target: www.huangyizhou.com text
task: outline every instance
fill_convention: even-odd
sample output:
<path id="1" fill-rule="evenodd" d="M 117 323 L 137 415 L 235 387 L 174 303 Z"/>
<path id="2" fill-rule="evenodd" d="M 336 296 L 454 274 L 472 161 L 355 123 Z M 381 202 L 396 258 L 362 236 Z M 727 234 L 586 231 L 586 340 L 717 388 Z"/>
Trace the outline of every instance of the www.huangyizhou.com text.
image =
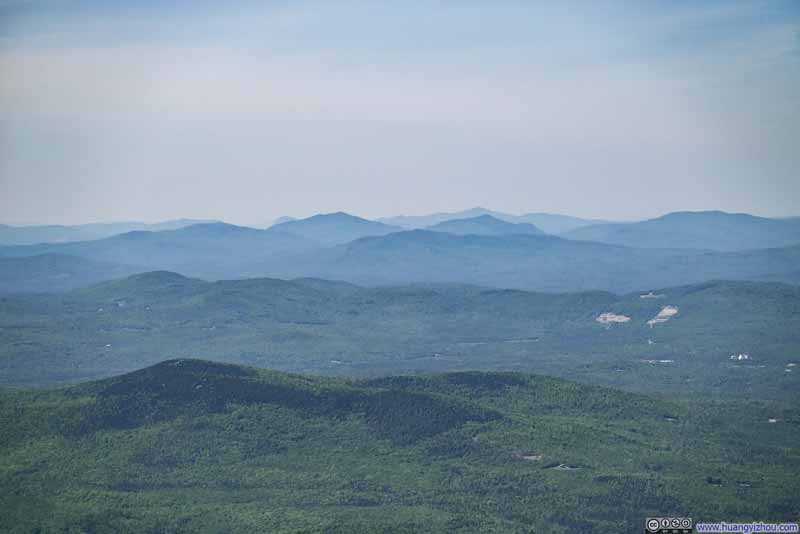
<path id="1" fill-rule="evenodd" d="M 729 534 L 733 533 L 744 534 L 789 533 L 796 533 L 800 532 L 800 525 L 797 523 L 773 523 L 759 522 L 743 523 L 722 522 L 718 523 L 695 523 L 695 531 L 698 533 L 725 533 Z"/>

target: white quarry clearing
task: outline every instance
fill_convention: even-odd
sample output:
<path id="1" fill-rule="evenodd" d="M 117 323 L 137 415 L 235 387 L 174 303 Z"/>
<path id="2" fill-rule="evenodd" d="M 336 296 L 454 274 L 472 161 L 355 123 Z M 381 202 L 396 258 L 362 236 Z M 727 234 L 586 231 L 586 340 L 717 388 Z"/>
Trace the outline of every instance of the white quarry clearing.
<path id="1" fill-rule="evenodd" d="M 648 325 L 652 327 L 657 324 L 664 323 L 668 321 L 678 314 L 678 307 L 674 306 L 664 306 L 655 317 L 647 322 Z"/>
<path id="2" fill-rule="evenodd" d="M 599 315 L 596 319 L 596 321 L 602 324 L 606 324 L 625 323 L 630 322 L 631 318 L 627 316 L 610 312 L 606 312 Z"/>

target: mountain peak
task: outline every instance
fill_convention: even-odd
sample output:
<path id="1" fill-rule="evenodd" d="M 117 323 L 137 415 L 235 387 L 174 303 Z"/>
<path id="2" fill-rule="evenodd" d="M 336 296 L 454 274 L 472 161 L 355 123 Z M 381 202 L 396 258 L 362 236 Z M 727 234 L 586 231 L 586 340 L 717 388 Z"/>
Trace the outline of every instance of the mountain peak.
<path id="1" fill-rule="evenodd" d="M 318 214 L 304 219 L 290 221 L 276 225 L 272 228 L 313 240 L 326 245 L 340 244 L 364 237 L 384 235 L 400 230 L 401 228 L 370 220 L 339 211 L 331 213 Z"/>
<path id="2" fill-rule="evenodd" d="M 207 223 L 199 223 L 175 230 L 173 232 L 194 233 L 221 234 L 230 233 L 245 232 L 258 231 L 258 230 L 250 227 L 240 226 L 222 222 L 209 222 Z"/>
<path id="3" fill-rule="evenodd" d="M 276 218 L 272 225 L 276 225 L 280 224 L 297 220 L 296 218 L 289 216 L 283 216 Z"/>
<path id="4" fill-rule="evenodd" d="M 313 216 L 308 218 L 317 220 L 321 219 L 340 220 L 361 221 L 372 222 L 364 218 L 341 211 L 336 212 L 317 214 Z"/>
<path id="5" fill-rule="evenodd" d="M 543 233 L 535 225 L 528 223 L 512 223 L 497 218 L 489 214 L 483 214 L 474 217 L 448 220 L 429 227 L 428 230 L 464 235 L 500 235 L 523 234 L 534 235 Z"/>

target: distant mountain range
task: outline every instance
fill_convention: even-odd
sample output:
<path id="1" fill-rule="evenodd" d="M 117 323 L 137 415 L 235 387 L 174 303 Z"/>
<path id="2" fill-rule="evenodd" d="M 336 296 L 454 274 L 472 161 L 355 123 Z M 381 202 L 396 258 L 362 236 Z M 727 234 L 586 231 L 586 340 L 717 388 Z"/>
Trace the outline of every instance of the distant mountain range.
<path id="1" fill-rule="evenodd" d="M 215 222 L 215 221 L 184 219 L 179 219 L 151 224 L 138 222 L 96 223 L 77 225 L 40 225 L 22 226 L 0 225 L 0 245 L 27 245 L 43 243 L 56 243 L 94 240 L 133 231 L 160 231 L 177 229 L 196 224 Z"/>
<path id="2" fill-rule="evenodd" d="M 327 214 L 321 214 L 298 220 L 290 220 L 274 225 L 271 229 L 294 235 L 325 245 L 339 244 L 349 242 L 362 237 L 383 235 L 403 230 L 401 228 L 365 219 L 341 212 Z"/>
<path id="3" fill-rule="evenodd" d="M 255 276 L 262 273 L 252 270 L 263 263 L 316 249 L 320 245 L 305 238 L 275 229 L 260 230 L 221 223 L 207 223 L 162 232 L 130 232 L 99 240 L 69 243 L 6 247 L 0 247 L 0 258 L 35 256 L 55 253 L 135 268 L 140 272 L 156 269 L 166 269 L 204 278 L 233 278 Z"/>
<path id="4" fill-rule="evenodd" d="M 297 220 L 296 218 L 288 216 L 281 216 L 274 220 L 272 224 L 271 224 L 267 226 L 271 226 L 287 222 L 289 222 Z"/>
<path id="5" fill-rule="evenodd" d="M 396 216 L 373 221 L 341 212 L 315 215 L 301 220 L 286 216 L 277 219 L 269 228 L 308 239 L 320 245 L 327 246 L 346 243 L 362 237 L 379 236 L 408 229 L 426 229 L 463 235 L 498 235 L 541 232 L 576 240 L 592 241 L 642 248 L 684 248 L 728 251 L 780 247 L 800 243 L 800 217 L 768 218 L 717 211 L 677 212 L 642 221 L 621 223 L 584 219 L 563 215 L 540 213 L 513 215 L 477 207 L 459 212 L 414 216 Z M 0 225 L 0 246 L 90 241 L 134 231 L 161 231 L 178 229 L 193 225 L 219 222 L 180 219 L 153 224 L 133 222 L 119 223 L 101 223 L 71 226 L 16 226 Z M 533 225 L 537 231 L 528 226 L 511 226 L 512 224 Z"/>
<path id="6" fill-rule="evenodd" d="M 545 234 L 533 223 L 509 222 L 487 214 L 440 222 L 425 230 L 408 230 L 342 213 L 323 214 L 278 224 L 264 230 L 219 223 L 201 223 L 173 230 L 129 232 L 98 240 L 30 245 L 0 246 L 0 292 L 61 291 L 135 272 L 169 270 L 206 279 L 225 279 L 270 276 L 288 278 L 308 276 L 373 285 L 416 283 L 461 283 L 545 291 L 572 291 L 598 289 L 618 292 L 699 282 L 710 279 L 754 279 L 795 282 L 800 261 L 800 222 L 717 212 L 681 212 L 638 223 L 592 225 L 568 232 L 564 238 Z"/>
<path id="7" fill-rule="evenodd" d="M 94 241 L 30 246 L 0 247 L 0 259 L 46 255 L 39 259 L 31 258 L 29 287 L 46 289 L 50 279 L 53 290 L 76 286 L 63 283 L 62 263 L 52 262 L 50 254 L 66 255 L 108 264 L 106 272 L 95 265 L 93 281 L 110 279 L 129 271 L 170 270 L 206 279 L 242 278 L 262 276 L 289 278 L 308 276 L 373 285 L 416 283 L 466 283 L 487 286 L 546 291 L 573 291 L 597 289 L 618 292 L 700 282 L 710 279 L 754 279 L 767 275 L 776 280 L 786 273 L 795 273 L 800 262 L 800 245 L 777 248 L 730 252 L 683 249 L 634 248 L 595 242 L 577 241 L 539 234 L 463 235 L 425 230 L 394 232 L 329 246 L 313 239 L 319 229 L 319 219 L 309 228 L 302 228 L 307 237 L 285 231 L 283 225 L 261 230 L 218 223 L 195 225 L 177 230 L 158 232 L 134 232 Z M 388 229 L 358 222 L 356 230 L 381 231 Z M 2 260 L 0 266 L 17 271 L 19 265 Z M 348 219 L 346 231 L 352 234 L 354 230 Z M 44 264 L 36 269 L 31 265 L 38 261 Z"/>
<path id="8" fill-rule="evenodd" d="M 774 219 L 759 217 L 747 214 L 736 214 L 717 211 L 706 211 L 702 212 L 675 212 L 657 218 L 639 222 L 602 224 L 581 227 L 566 233 L 563 237 L 571 239 L 599 242 L 643 248 L 690 248 L 728 251 L 786 246 L 800 243 L 800 222 L 796 218 Z"/>
<path id="9" fill-rule="evenodd" d="M 516 215 L 494 211 L 480 207 L 475 207 L 464 211 L 448 213 L 436 213 L 428 215 L 414 216 L 397 216 L 378 219 L 378 221 L 407 229 L 423 229 L 447 221 L 457 219 L 467 219 L 487 215 L 503 221 L 514 223 L 531 223 L 546 233 L 558 235 L 583 226 L 609 222 L 598 220 L 590 220 L 564 215 L 544 213 L 530 213 L 522 215 Z"/>
<path id="10" fill-rule="evenodd" d="M 289 262 L 274 262 L 267 271 L 270 275 L 283 277 L 310 276 L 373 285 L 424 282 L 442 283 L 451 282 L 542 291 L 570 291 L 595 289 L 624 292 L 655 287 L 693 283 L 711 279 L 740 279 L 794 272 L 800 262 L 800 246 L 737 252 L 715 252 L 687 249 L 640 249 L 592 242 L 574 241 L 546 235 L 465 236 L 422 230 L 415 230 L 362 239 L 295 257 Z"/>
<path id="11" fill-rule="evenodd" d="M 541 235 L 543 232 L 533 224 L 527 223 L 510 223 L 496 218 L 490 215 L 483 215 L 465 219 L 455 219 L 442 222 L 429 227 L 428 230 L 432 231 L 449 233 L 459 235 L 513 235 L 518 234 Z"/>

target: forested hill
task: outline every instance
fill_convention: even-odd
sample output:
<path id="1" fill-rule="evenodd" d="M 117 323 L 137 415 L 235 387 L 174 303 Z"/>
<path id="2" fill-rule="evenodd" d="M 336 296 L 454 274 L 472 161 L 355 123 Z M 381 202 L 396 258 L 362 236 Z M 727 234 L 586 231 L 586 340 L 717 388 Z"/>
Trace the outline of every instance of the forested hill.
<path id="1" fill-rule="evenodd" d="M 259 279 L 207 282 L 168 272 L 151 272 L 60 295 L 0 297 L 0 383 L 20 385 L 48 385 L 100 378 L 135 370 L 173 357 L 199 357 L 291 371 L 357 376 L 370 376 L 412 372 L 437 372 L 468 369 L 529 371 L 648 392 L 714 395 L 745 398 L 796 397 L 800 372 L 792 366 L 800 364 L 800 287 L 778 283 L 720 281 L 621 295 L 599 292 L 553 294 L 452 285 L 369 288 L 318 279 L 279 280 Z M 730 360 L 730 355 L 750 354 L 747 361 Z"/>
<path id="2" fill-rule="evenodd" d="M 498 533 L 641 532 L 645 516 L 687 515 L 697 519 L 798 520 L 800 421 L 796 405 L 752 402 L 720 403 L 669 401 L 526 374 L 469 372 L 359 381 L 293 375 L 197 360 L 173 360 L 123 376 L 52 391 L 0 390 L 0 530 L 4 532 L 217 532 L 240 533 L 493 532 Z"/>

